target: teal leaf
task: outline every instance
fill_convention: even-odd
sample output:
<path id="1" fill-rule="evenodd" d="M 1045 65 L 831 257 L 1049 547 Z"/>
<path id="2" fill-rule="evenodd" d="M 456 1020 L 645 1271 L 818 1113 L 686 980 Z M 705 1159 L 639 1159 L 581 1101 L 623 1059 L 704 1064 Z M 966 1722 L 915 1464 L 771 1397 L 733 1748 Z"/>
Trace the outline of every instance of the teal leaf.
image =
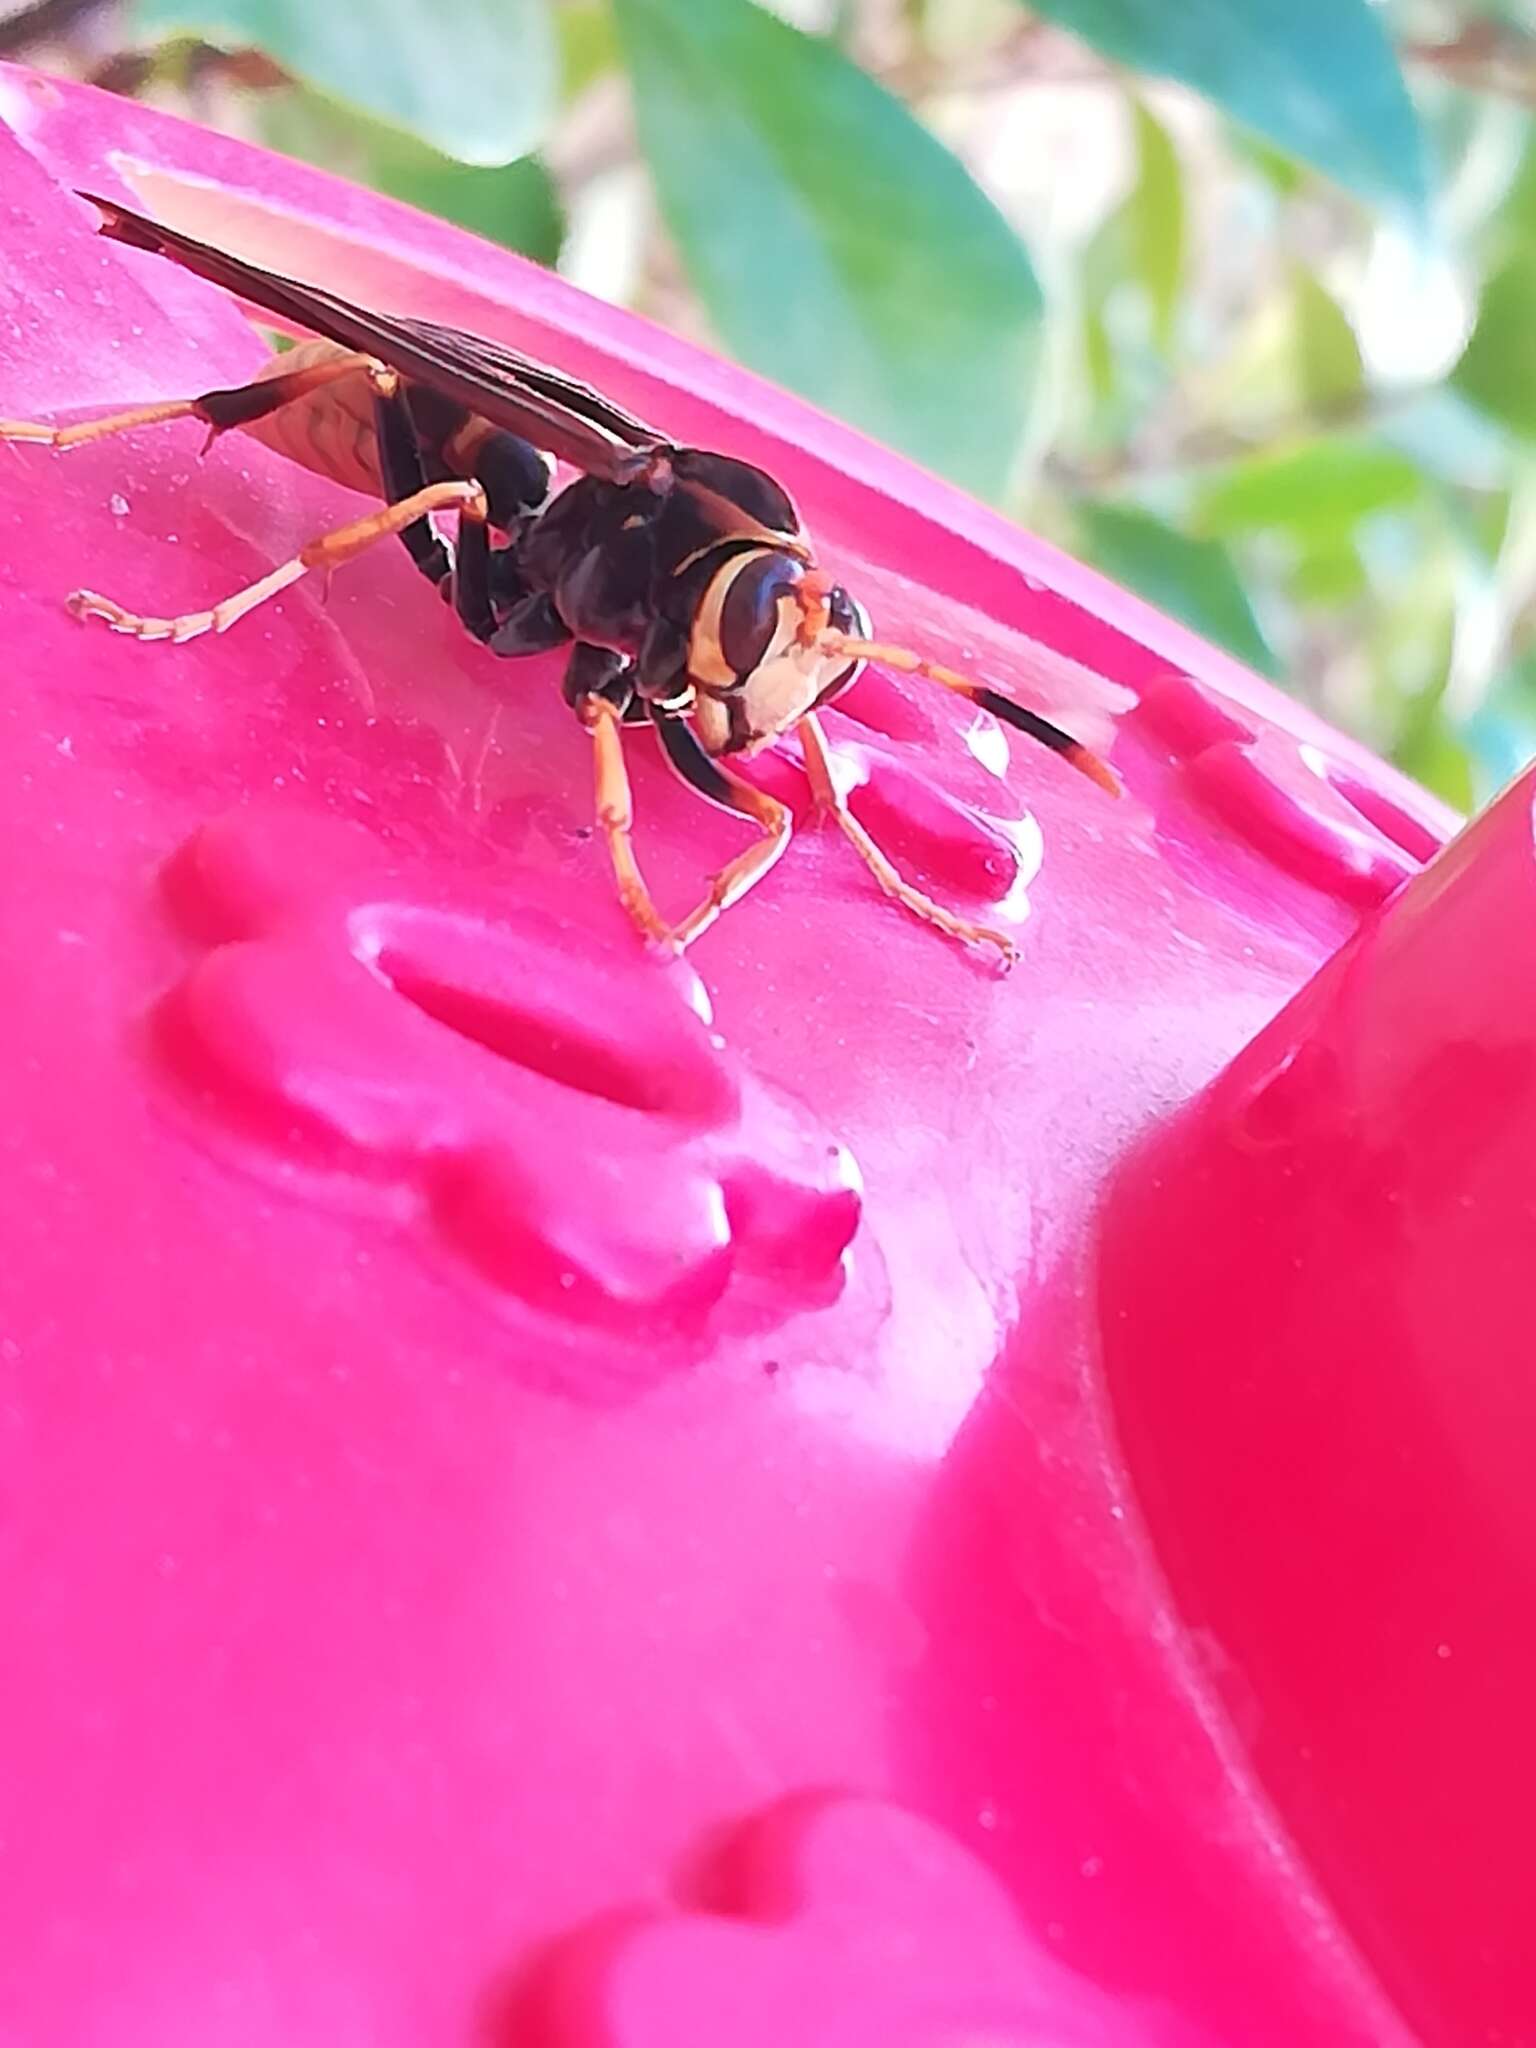
<path id="1" fill-rule="evenodd" d="M 1395 203 L 1421 216 L 1427 199 L 1422 136 L 1392 47 L 1370 0 L 1031 0 L 1032 10 L 1077 35 L 1111 59 L 1145 73 L 1176 79 L 1203 94 L 1227 115 L 1371 201 Z"/>
<path id="2" fill-rule="evenodd" d="M 667 223 L 719 339 L 740 360 L 985 497 L 1002 497 L 1024 435 L 1036 367 L 1042 299 L 1026 254 L 1007 222 L 951 153 L 900 104 L 827 41 L 800 33 L 746 0 L 617 0 L 615 12 L 634 90 L 640 137 Z"/>
<path id="3" fill-rule="evenodd" d="M 1075 512 L 1091 561 L 1104 572 L 1267 675 L 1276 676 L 1279 665 L 1255 615 L 1227 549 L 1217 540 L 1190 537 L 1139 508 L 1080 500 Z"/>
<path id="4" fill-rule="evenodd" d="M 448 157 L 480 166 L 508 163 L 537 147 L 554 106 L 557 78 L 556 48 L 545 0 L 371 0 L 366 8 L 315 0 L 131 0 L 130 24 L 139 41 L 189 34 L 226 48 L 258 48 L 297 78 L 380 120 L 407 130 Z"/>

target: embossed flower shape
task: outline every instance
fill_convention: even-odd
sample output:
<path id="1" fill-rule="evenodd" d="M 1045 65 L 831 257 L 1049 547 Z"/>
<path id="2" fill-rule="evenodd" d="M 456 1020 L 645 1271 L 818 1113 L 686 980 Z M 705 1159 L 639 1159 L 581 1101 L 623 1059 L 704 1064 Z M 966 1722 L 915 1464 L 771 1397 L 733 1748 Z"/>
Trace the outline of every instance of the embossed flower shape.
<path id="1" fill-rule="evenodd" d="M 1104 1994 L 1068 1970 L 1023 1928 L 1005 1892 L 980 1862 L 938 1828 L 890 1804 L 825 1796 L 794 1800 L 744 1825 L 703 1873 L 704 1907 L 671 1913 L 634 1911 L 561 1944 L 513 2002 L 508 2030 L 530 2048 L 747 2048 L 918 2048 L 1196 2048 L 1197 2038 L 1174 2018 Z"/>

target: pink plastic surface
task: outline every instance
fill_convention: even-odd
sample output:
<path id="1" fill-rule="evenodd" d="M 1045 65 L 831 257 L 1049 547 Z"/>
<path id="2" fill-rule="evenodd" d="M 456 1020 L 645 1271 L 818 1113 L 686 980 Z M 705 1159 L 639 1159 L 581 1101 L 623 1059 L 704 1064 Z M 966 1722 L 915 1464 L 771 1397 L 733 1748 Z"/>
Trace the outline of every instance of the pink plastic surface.
<path id="1" fill-rule="evenodd" d="M 67 188 L 85 183 L 367 299 L 497 332 L 598 381 L 675 434 L 771 464 L 883 630 L 971 668 L 1110 746 L 1129 791 L 1120 805 L 956 707 L 874 674 L 829 723 L 861 812 L 924 883 L 977 916 L 1018 922 L 1024 961 L 1006 980 L 892 909 L 840 841 L 806 827 L 774 875 L 678 965 L 651 958 L 617 909 L 590 822 L 589 758 L 548 663 L 496 664 L 390 549 L 282 599 L 221 640 L 149 649 L 79 627 L 60 601 L 80 581 L 163 612 L 223 595 L 357 503 L 234 437 L 199 467 L 191 427 L 76 452 L 0 448 L 3 617 L 0 1391 L 0 2039 L 34 2048 L 865 2048 L 1216 2048 L 1358 2048 L 1529 2037 L 1530 1658 L 1524 1625 L 1532 1524 L 1522 1251 L 1530 1235 L 1531 820 L 1523 792 L 1416 880 L 1455 820 L 1352 746 L 1148 609 L 800 404 L 433 222 L 141 108 L 0 70 L 0 413 L 177 396 L 242 377 L 264 352 L 233 304 L 153 259 L 104 246 Z M 681 909 L 739 838 L 635 748 L 641 848 L 661 901 Z M 763 775 L 804 802 L 789 755 Z"/>

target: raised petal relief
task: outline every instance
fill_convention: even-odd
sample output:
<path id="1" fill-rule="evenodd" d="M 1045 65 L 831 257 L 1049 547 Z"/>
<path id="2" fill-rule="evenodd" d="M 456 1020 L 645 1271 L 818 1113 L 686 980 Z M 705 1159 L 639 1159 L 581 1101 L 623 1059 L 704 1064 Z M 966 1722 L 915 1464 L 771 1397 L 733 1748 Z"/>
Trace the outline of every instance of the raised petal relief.
<path id="1" fill-rule="evenodd" d="M 622 1911 L 558 1943 L 519 1991 L 496 2042 L 531 2048 L 832 2048 L 1179 2048 L 1194 2048 L 1197 2037 L 1164 2010 L 1107 1994 L 1067 1968 L 1021 1923 L 1004 1889 L 979 1860 L 939 1828 L 894 1804 L 848 1797 L 810 1795 L 783 1802 L 744 1825 L 703 1874 L 703 1909 Z"/>
<path id="2" fill-rule="evenodd" d="M 646 1369 L 690 1356 L 718 1309 L 759 1326 L 834 1297 L 861 1206 L 853 1159 L 804 1112 L 745 1072 L 710 1031 L 703 989 L 687 966 L 591 945 L 545 900 L 509 898 L 471 910 L 419 876 L 378 870 L 378 846 L 363 832 L 242 812 L 199 829 L 165 868 L 166 898 L 200 951 L 154 1008 L 151 1046 L 181 1096 L 237 1143 L 244 1159 L 323 1199 L 378 1204 L 419 1222 L 498 1291 L 562 1325 L 643 1348 Z"/>

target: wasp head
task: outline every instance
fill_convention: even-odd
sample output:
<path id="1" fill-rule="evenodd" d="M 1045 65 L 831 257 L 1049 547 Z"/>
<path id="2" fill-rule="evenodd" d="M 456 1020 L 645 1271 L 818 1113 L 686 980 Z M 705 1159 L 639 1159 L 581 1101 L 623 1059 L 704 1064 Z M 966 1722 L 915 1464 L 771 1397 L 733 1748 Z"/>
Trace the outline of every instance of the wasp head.
<path id="1" fill-rule="evenodd" d="M 710 577 L 694 616 L 687 665 L 696 692 L 692 717 L 700 740 L 710 755 L 752 754 L 852 684 L 863 663 L 829 641 L 835 633 L 866 637 L 870 628 L 861 607 L 842 589 L 808 566 L 798 553 L 766 544 L 730 553 Z"/>

